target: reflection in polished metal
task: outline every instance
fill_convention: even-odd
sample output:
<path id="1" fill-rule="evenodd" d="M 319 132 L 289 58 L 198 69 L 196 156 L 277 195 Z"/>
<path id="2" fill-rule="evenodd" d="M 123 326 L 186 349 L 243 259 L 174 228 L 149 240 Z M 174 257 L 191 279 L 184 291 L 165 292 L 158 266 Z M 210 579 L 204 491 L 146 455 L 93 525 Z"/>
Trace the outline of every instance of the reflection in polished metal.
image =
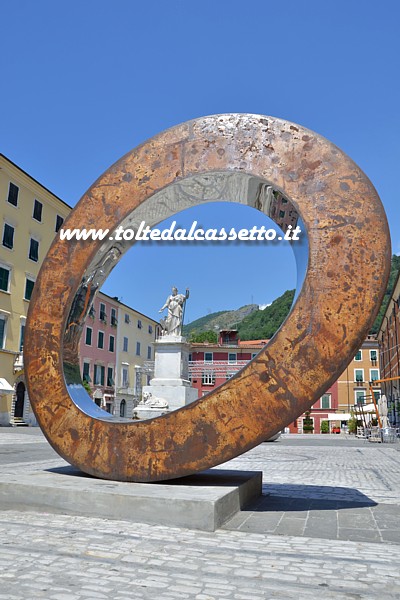
<path id="1" fill-rule="evenodd" d="M 87 472 L 102 478 L 131 481 L 154 481 L 183 476 L 225 462 L 275 434 L 309 408 L 335 380 L 353 356 L 369 330 L 382 299 L 390 269 L 390 241 L 384 209 L 370 181 L 350 159 L 326 139 L 298 125 L 278 119 L 256 115 L 229 114 L 200 118 L 169 129 L 128 153 L 95 182 L 69 216 L 64 226 L 71 228 L 137 228 L 142 220 L 152 227 L 181 210 L 210 201 L 238 202 L 269 214 L 282 229 L 299 222 L 307 234 L 307 244 L 293 243 L 299 274 L 298 294 L 289 316 L 275 336 L 245 368 L 208 395 L 179 410 L 149 421 L 137 422 L 114 418 L 98 408 L 84 391 L 79 373 L 78 346 L 83 324 L 93 302 L 94 295 L 129 245 L 123 241 L 54 241 L 39 274 L 31 300 L 26 331 L 25 360 L 29 394 L 37 419 L 51 444 L 68 461 Z M 263 278 L 262 263 L 258 275 Z"/>

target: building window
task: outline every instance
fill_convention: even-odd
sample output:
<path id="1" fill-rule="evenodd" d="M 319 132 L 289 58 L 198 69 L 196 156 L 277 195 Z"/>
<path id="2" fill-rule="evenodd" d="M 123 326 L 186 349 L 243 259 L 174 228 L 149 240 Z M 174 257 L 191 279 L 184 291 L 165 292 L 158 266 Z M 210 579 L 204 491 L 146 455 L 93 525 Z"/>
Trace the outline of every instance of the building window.
<path id="1" fill-rule="evenodd" d="M 259 353 L 252 353 L 251 358 L 254 359 L 257 355 Z"/>
<path id="2" fill-rule="evenodd" d="M 152 325 L 149 325 L 148 328 L 148 333 L 151 334 L 153 333 L 153 329 Z"/>
<path id="3" fill-rule="evenodd" d="M 123 340 L 123 350 L 124 352 L 128 352 L 128 337 L 124 337 Z"/>
<path id="4" fill-rule="evenodd" d="M 211 352 L 208 352 L 204 353 L 204 362 L 207 363 L 212 363 L 213 361 L 213 353 Z"/>
<path id="5" fill-rule="evenodd" d="M 356 390 L 355 393 L 355 398 L 356 404 L 366 404 L 366 394 L 365 389 L 361 389 L 363 390 Z"/>
<path id="6" fill-rule="evenodd" d="M 100 331 L 98 333 L 98 342 L 97 346 L 99 349 L 103 349 L 104 347 L 104 332 Z"/>
<path id="7" fill-rule="evenodd" d="M 140 330 L 142 328 L 142 324 L 141 320 L 138 320 L 137 322 L 137 326 Z"/>
<path id="8" fill-rule="evenodd" d="M 360 349 L 355 356 L 354 360 L 357 361 L 362 361 L 362 352 Z"/>
<path id="9" fill-rule="evenodd" d="M 111 335 L 110 334 L 109 341 L 109 352 L 114 352 L 115 348 L 115 337 Z"/>
<path id="10" fill-rule="evenodd" d="M 56 216 L 55 232 L 58 232 L 62 225 L 64 221 L 64 219 L 59 215 Z"/>
<path id="11" fill-rule="evenodd" d="M 370 350 L 370 360 L 376 362 L 377 360 L 377 350 Z"/>
<path id="12" fill-rule="evenodd" d="M 122 399 L 120 405 L 120 417 L 125 417 L 126 413 L 126 403 L 125 399 Z"/>
<path id="13" fill-rule="evenodd" d="M 0 266 L 0 290 L 8 292 L 9 291 L 10 275 L 10 269 L 6 267 L 2 266 Z"/>
<path id="14" fill-rule="evenodd" d="M 94 367 L 94 384 L 104 386 L 105 368 L 104 366 L 95 364 Z"/>
<path id="15" fill-rule="evenodd" d="M 125 313 L 124 319 L 125 321 L 125 323 L 129 324 L 130 322 L 130 318 L 129 314 Z"/>
<path id="16" fill-rule="evenodd" d="M 279 214 L 279 218 L 284 218 L 285 216 L 285 211 L 280 210 Z"/>
<path id="17" fill-rule="evenodd" d="M 38 262 L 39 254 L 39 242 L 31 237 L 30 242 L 29 255 L 29 259 L 30 259 L 35 262 Z"/>
<path id="18" fill-rule="evenodd" d="M 114 385 L 114 380 L 113 367 L 108 367 L 107 372 L 107 386 L 109 387 L 113 387 Z"/>
<path id="19" fill-rule="evenodd" d="M 82 378 L 84 382 L 89 382 L 91 381 L 90 374 L 90 363 L 86 362 L 84 362 L 83 365 L 83 373 Z"/>
<path id="20" fill-rule="evenodd" d="M 100 312 L 99 317 L 100 321 L 105 322 L 106 320 L 106 307 L 104 303 L 100 303 Z"/>
<path id="21" fill-rule="evenodd" d="M 191 362 L 193 360 L 192 357 L 192 353 L 189 353 L 188 357 L 188 361 Z"/>
<path id="22" fill-rule="evenodd" d="M 2 244 L 5 247 L 9 249 L 13 249 L 14 237 L 14 227 L 6 223 L 4 223 L 3 235 Z"/>
<path id="23" fill-rule="evenodd" d="M 370 369 L 370 381 L 373 382 L 379 379 L 379 370 L 377 369 Z"/>
<path id="24" fill-rule="evenodd" d="M 136 355 L 139 356 L 140 356 L 141 351 L 141 347 L 140 342 L 137 342 L 136 345 Z"/>
<path id="25" fill-rule="evenodd" d="M 379 401 L 381 396 L 381 391 L 379 390 L 377 390 L 372 393 L 374 393 L 375 401 L 377 402 Z"/>
<path id="26" fill-rule="evenodd" d="M 91 346 L 92 344 L 92 328 L 90 327 L 86 327 L 86 331 L 85 342 L 86 345 Z"/>
<path id="27" fill-rule="evenodd" d="M 330 409 L 331 407 L 331 395 L 329 394 L 324 394 L 321 398 L 321 409 Z"/>
<path id="28" fill-rule="evenodd" d="M 24 299 L 29 301 L 31 298 L 34 285 L 35 282 L 31 279 L 27 277 L 26 279 L 25 286 Z"/>
<path id="29" fill-rule="evenodd" d="M 18 201 L 19 187 L 14 184 L 10 182 L 9 187 L 8 198 L 8 202 L 14 206 L 18 206 Z"/>
<path id="30" fill-rule="evenodd" d="M 215 383 L 215 372 L 211 370 L 206 370 L 202 372 L 202 384 L 205 385 L 214 385 Z"/>
<path id="31" fill-rule="evenodd" d="M 229 353 L 228 356 L 228 363 L 231 364 L 236 364 L 237 360 L 237 356 L 236 353 Z"/>
<path id="32" fill-rule="evenodd" d="M 22 352 L 23 350 L 24 338 L 25 322 L 22 322 L 20 326 L 20 338 L 19 351 Z"/>
<path id="33" fill-rule="evenodd" d="M 364 369 L 355 369 L 354 372 L 354 378 L 355 382 L 360 383 L 362 383 L 364 380 Z"/>
<path id="34" fill-rule="evenodd" d="M 4 315 L 0 314 L 0 349 L 4 349 L 5 348 L 6 336 L 6 329 L 7 319 Z"/>
<path id="35" fill-rule="evenodd" d="M 148 346 L 147 351 L 147 359 L 150 360 L 151 360 L 152 356 L 152 350 L 151 346 Z"/>
<path id="36" fill-rule="evenodd" d="M 117 317 L 116 310 L 115 308 L 111 308 L 111 325 L 113 326 L 117 326 Z"/>
<path id="37" fill-rule="evenodd" d="M 122 386 L 123 388 L 127 388 L 129 385 L 129 377 L 128 368 L 122 368 Z"/>
<path id="38" fill-rule="evenodd" d="M 41 222 L 42 220 L 42 210 L 43 206 L 42 203 L 35 199 L 34 203 L 33 218 L 38 221 Z"/>

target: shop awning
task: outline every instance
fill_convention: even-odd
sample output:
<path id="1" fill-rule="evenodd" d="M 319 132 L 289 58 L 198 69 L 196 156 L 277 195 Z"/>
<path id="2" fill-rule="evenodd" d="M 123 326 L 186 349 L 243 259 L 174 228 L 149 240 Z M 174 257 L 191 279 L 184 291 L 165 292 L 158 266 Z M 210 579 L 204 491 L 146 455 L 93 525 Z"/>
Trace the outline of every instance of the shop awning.
<path id="1" fill-rule="evenodd" d="M 7 380 L 3 378 L 0 378 L 0 394 L 7 394 L 14 393 L 15 391 L 13 386 L 11 386 Z"/>
<path id="2" fill-rule="evenodd" d="M 348 421 L 351 417 L 352 416 L 348 413 L 337 413 L 335 414 L 331 413 L 329 414 L 328 415 L 328 421 Z"/>

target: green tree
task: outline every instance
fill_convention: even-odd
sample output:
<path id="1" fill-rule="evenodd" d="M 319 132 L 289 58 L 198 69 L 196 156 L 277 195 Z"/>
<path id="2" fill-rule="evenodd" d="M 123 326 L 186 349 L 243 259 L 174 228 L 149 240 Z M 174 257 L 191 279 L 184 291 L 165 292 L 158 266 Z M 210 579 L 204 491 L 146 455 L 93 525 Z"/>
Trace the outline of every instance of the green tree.
<path id="1" fill-rule="evenodd" d="M 303 432 L 306 433 L 311 433 L 314 431 L 313 420 L 310 416 L 310 412 L 308 411 L 307 411 L 303 420 Z"/>
<path id="2" fill-rule="evenodd" d="M 197 333 L 191 333 L 189 341 L 192 343 L 201 343 L 206 342 L 213 343 L 217 343 L 218 337 L 216 332 L 210 331 L 203 331 L 205 332 Z"/>
<path id="3" fill-rule="evenodd" d="M 357 433 L 357 420 L 354 415 L 354 413 L 355 412 L 351 411 L 351 416 L 347 423 L 348 431 L 348 432 L 353 434 Z"/>
<path id="4" fill-rule="evenodd" d="M 91 397 L 92 394 L 92 390 L 89 384 L 86 380 L 83 380 L 83 386 L 87 392 Z"/>
<path id="5" fill-rule="evenodd" d="M 211 344 L 216 344 L 218 340 L 218 337 L 215 331 L 203 331 L 200 333 L 191 333 L 190 336 L 189 341 L 193 344 L 200 344 L 204 342 L 208 342 Z"/>
<path id="6" fill-rule="evenodd" d="M 320 426 L 320 432 L 326 434 L 324 433 L 329 433 L 329 421 L 325 420 L 322 420 Z"/>

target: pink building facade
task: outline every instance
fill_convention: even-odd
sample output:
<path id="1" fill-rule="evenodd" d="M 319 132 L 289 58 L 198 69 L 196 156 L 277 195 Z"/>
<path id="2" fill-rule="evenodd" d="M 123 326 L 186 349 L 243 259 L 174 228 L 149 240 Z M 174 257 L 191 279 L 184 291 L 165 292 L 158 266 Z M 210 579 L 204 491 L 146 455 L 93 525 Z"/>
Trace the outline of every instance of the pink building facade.
<path id="1" fill-rule="evenodd" d="M 116 355 L 117 349 L 117 317 L 119 304 L 100 292 L 95 299 L 93 307 L 86 321 L 80 343 L 80 367 L 82 378 L 91 388 L 94 401 L 102 408 L 111 413 L 114 412 Z"/>

